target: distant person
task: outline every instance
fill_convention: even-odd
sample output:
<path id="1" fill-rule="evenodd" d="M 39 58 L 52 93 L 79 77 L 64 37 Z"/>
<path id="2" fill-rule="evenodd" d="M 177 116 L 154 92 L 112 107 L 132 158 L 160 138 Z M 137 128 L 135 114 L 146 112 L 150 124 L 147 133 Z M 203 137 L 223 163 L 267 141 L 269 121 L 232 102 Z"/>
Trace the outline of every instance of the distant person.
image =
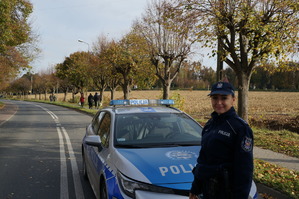
<path id="1" fill-rule="evenodd" d="M 85 100 L 84 95 L 85 94 L 81 93 L 80 102 L 81 107 L 83 108 Z"/>
<path id="2" fill-rule="evenodd" d="M 202 134 L 201 148 L 196 166 L 193 170 L 194 178 L 188 199 L 197 199 L 202 197 L 202 199 L 248 199 L 249 193 L 251 188 L 253 175 L 253 132 L 247 123 L 237 115 L 233 106 L 235 101 L 234 87 L 229 83 L 225 82 L 218 82 L 213 85 L 210 93 L 211 103 L 214 111 L 211 115 L 211 118 L 204 127 Z"/>
<path id="3" fill-rule="evenodd" d="M 94 96 L 95 109 L 96 107 L 98 109 L 99 108 L 99 104 L 98 99 L 99 101 L 99 96 L 97 92 L 96 92 Z"/>
<path id="4" fill-rule="evenodd" d="M 56 99 L 56 97 L 53 92 L 52 94 L 50 94 L 49 98 L 51 102 L 54 101 L 55 103 Z"/>
<path id="5" fill-rule="evenodd" d="M 89 110 L 90 109 L 92 109 L 93 104 L 93 100 L 94 98 L 92 94 L 90 93 L 88 97 Z"/>

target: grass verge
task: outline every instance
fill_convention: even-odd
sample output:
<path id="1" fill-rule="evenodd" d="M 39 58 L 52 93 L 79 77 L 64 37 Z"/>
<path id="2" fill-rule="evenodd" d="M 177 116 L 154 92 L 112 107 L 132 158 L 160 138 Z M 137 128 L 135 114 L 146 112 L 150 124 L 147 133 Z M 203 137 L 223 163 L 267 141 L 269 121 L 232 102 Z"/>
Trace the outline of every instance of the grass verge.
<path id="1" fill-rule="evenodd" d="M 254 174 L 254 180 L 257 184 L 257 182 L 261 183 L 278 191 L 285 194 L 290 198 L 299 199 L 299 172 L 294 171 L 279 167 L 276 165 L 266 162 L 262 160 L 255 159 L 254 162 L 255 167 Z"/>
<path id="2" fill-rule="evenodd" d="M 286 155 L 294 157 L 299 158 L 299 134 L 295 133 L 285 130 L 280 130 L 276 131 L 265 129 L 253 128 L 254 135 L 255 141 L 255 146 L 257 146 L 261 148 L 268 149 L 275 152 L 282 153 Z"/>

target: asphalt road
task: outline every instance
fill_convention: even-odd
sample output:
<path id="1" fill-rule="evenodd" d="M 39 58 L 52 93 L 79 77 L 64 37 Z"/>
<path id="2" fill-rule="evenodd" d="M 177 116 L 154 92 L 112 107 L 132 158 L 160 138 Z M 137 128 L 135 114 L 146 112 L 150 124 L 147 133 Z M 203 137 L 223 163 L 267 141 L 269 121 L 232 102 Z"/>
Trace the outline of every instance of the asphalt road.
<path id="1" fill-rule="evenodd" d="M 65 199 L 70 198 L 74 199 L 95 198 L 88 182 L 83 178 L 82 171 L 81 144 L 81 140 L 85 132 L 86 125 L 91 121 L 91 117 L 66 108 L 47 104 L 21 101 L 9 101 L 14 108 L 12 116 L 7 121 L 0 123 L 0 174 L 1 178 L 0 183 L 0 199 L 24 199 L 28 198 L 37 199 L 49 199 L 58 198 Z"/>

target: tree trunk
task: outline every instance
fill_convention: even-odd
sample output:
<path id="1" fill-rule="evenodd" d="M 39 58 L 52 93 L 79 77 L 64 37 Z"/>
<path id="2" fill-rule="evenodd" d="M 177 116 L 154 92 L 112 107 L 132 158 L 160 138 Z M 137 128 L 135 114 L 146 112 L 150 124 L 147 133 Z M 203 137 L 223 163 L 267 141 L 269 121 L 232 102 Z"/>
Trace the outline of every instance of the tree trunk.
<path id="1" fill-rule="evenodd" d="M 64 96 L 63 101 L 65 102 L 67 98 L 68 89 L 64 92 Z"/>
<path id="2" fill-rule="evenodd" d="M 238 115 L 246 121 L 248 122 L 248 98 L 249 86 L 250 76 L 249 78 L 247 74 L 240 72 L 242 73 L 238 74 Z"/>
<path id="3" fill-rule="evenodd" d="M 165 80 L 165 83 L 163 83 L 163 99 L 169 99 L 170 87 L 171 85 L 170 80 Z"/>
<path id="4" fill-rule="evenodd" d="M 72 102 L 75 103 L 75 94 L 76 93 L 72 92 Z"/>
<path id="5" fill-rule="evenodd" d="M 114 89 L 110 89 L 111 99 L 112 100 L 114 100 L 114 97 L 116 88 L 112 88 Z"/>
<path id="6" fill-rule="evenodd" d="M 100 91 L 99 98 L 99 102 L 98 102 L 100 106 L 102 105 L 104 92 L 106 87 L 101 87 L 99 91 Z"/>
<path id="7" fill-rule="evenodd" d="M 130 87 L 130 85 L 128 84 L 126 84 L 122 86 L 124 95 L 124 99 L 129 99 Z"/>

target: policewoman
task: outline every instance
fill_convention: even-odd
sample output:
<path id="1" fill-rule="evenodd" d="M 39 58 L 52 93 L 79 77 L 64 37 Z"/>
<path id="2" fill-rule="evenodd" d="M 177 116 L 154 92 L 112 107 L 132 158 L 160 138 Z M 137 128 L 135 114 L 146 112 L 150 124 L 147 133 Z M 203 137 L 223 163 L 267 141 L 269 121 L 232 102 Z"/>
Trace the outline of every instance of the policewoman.
<path id="1" fill-rule="evenodd" d="M 237 115 L 233 106 L 235 101 L 234 87 L 229 83 L 225 82 L 218 82 L 213 85 L 210 93 L 211 103 L 214 111 L 211 115 L 211 119 L 208 121 L 203 130 L 201 148 L 196 166 L 193 170 L 194 178 L 188 199 L 195 199 L 199 198 L 208 199 L 248 199 L 249 194 L 251 187 L 253 175 L 253 134 L 251 129 L 247 123 Z"/>

